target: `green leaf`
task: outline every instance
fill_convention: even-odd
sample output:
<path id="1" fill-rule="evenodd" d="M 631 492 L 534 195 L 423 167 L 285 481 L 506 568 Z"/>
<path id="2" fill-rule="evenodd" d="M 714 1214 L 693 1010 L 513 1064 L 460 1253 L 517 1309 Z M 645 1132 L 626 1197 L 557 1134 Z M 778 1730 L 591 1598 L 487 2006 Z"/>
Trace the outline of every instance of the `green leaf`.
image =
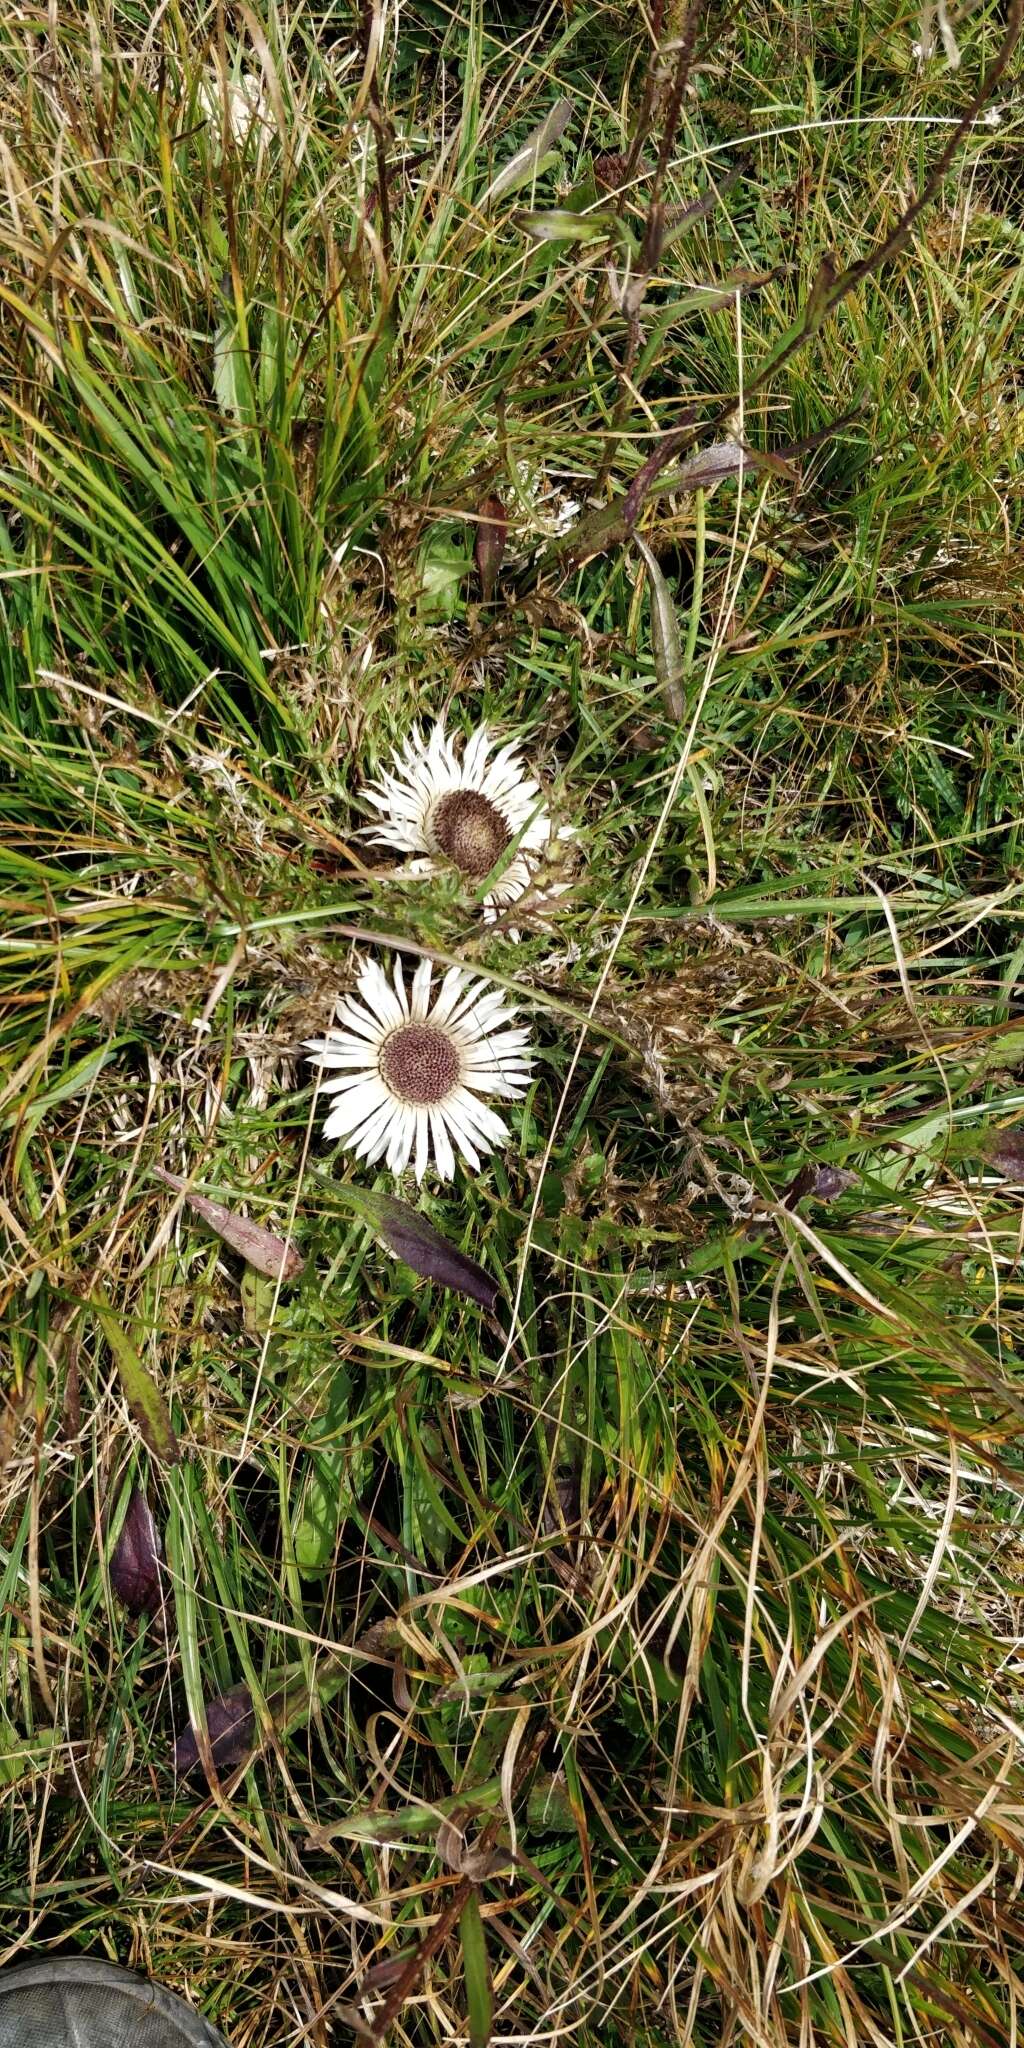
<path id="1" fill-rule="evenodd" d="M 428 1805 L 410 1804 L 390 1811 L 377 1806 L 358 1812 L 330 1825 L 331 1839 L 388 1843 L 436 1837 L 438 1817 L 457 1816 L 461 1819 L 494 1811 L 501 1806 L 503 1793 L 499 1778 L 489 1785 L 468 1791 L 462 1788 L 457 1792 L 431 1801 Z M 350 1668 L 346 1658 L 338 1660 L 343 1682 Z M 318 1692 L 323 1690 L 318 1677 Z"/>
<path id="2" fill-rule="evenodd" d="M 300 1510 L 293 1537 L 295 1562 L 302 1573 L 314 1575 L 326 1569 L 333 1555 L 339 1528 L 350 1506 L 348 1491 L 345 1486 L 346 1454 L 340 1450 L 316 1456 L 303 1488 Z"/>
<path id="3" fill-rule="evenodd" d="M 475 1890 L 470 1893 L 460 1917 L 460 1938 L 462 1943 L 470 2048 L 487 2048 L 491 2035 L 493 2020 L 493 1999 L 484 1932 L 478 1897 Z"/>
<path id="4" fill-rule="evenodd" d="M 530 238 L 540 243 L 561 241 L 566 242 L 589 244 L 605 240 L 618 234 L 618 223 L 610 216 L 604 213 L 581 215 L 566 209 L 552 209 L 542 212 L 521 215 L 518 223 Z"/>
<path id="5" fill-rule="evenodd" d="M 576 1834 L 577 1825 L 563 1777 L 550 1773 L 536 1781 L 530 1789 L 527 1800 L 527 1819 L 531 1831 Z"/>
<path id="6" fill-rule="evenodd" d="M 673 720 L 680 721 L 685 716 L 686 702 L 682 683 L 683 669 L 682 644 L 677 615 L 666 581 L 651 549 L 639 535 L 635 533 L 634 540 L 646 564 L 651 596 L 651 636 L 656 676 L 663 692 L 667 713 Z"/>
<path id="7" fill-rule="evenodd" d="M 431 1456 L 440 1461 L 443 1456 L 443 1443 L 438 1430 L 427 1422 L 417 1427 L 410 1423 L 407 1431 L 404 1427 L 396 1447 L 403 1474 L 404 1524 L 408 1545 L 418 1557 L 427 1553 L 437 1566 L 443 1566 L 454 1539 L 458 1539 L 460 1532 L 447 1511 L 439 1488 L 428 1463 Z"/>
<path id="8" fill-rule="evenodd" d="M 236 320 L 232 317 L 218 328 L 214 339 L 212 380 L 215 397 L 222 412 L 229 418 L 239 423 L 252 421 L 254 412 L 251 369 L 244 336 Z"/>
<path id="9" fill-rule="evenodd" d="M 485 207 L 539 177 L 555 160 L 551 153 L 572 116 L 572 101 L 563 97 L 554 106 L 522 146 L 497 174 L 483 196 L 481 205 Z"/>
<path id="10" fill-rule="evenodd" d="M 460 602 L 461 587 L 473 565 L 464 545 L 453 536 L 451 529 L 435 527 L 424 542 L 418 558 L 419 587 L 416 602 L 417 617 L 422 621 L 447 621 L 454 617 Z"/>
<path id="11" fill-rule="evenodd" d="M 248 1263 L 240 1278 L 240 1295 L 244 1326 L 249 1333 L 256 1336 L 264 1336 L 272 1324 L 279 1283 L 269 1278 Z"/>
<path id="12" fill-rule="evenodd" d="M 129 1407 L 139 1426 L 147 1446 L 164 1465 L 180 1463 L 181 1452 L 164 1399 L 131 1341 L 121 1327 L 109 1305 L 94 1297 L 90 1305 L 114 1359 Z"/>

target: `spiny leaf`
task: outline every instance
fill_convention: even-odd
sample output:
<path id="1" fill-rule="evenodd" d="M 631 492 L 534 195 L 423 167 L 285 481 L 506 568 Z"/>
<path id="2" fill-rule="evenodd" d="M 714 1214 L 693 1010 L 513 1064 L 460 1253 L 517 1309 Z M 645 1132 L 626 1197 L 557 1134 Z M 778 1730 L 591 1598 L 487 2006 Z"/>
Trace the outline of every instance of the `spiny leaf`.
<path id="1" fill-rule="evenodd" d="M 653 166 L 647 159 L 639 158 L 630 172 L 629 157 L 623 152 L 604 152 L 595 157 L 593 166 L 595 178 L 599 186 L 606 191 L 619 191 L 631 176 L 632 181 L 638 184 L 653 174 Z"/>

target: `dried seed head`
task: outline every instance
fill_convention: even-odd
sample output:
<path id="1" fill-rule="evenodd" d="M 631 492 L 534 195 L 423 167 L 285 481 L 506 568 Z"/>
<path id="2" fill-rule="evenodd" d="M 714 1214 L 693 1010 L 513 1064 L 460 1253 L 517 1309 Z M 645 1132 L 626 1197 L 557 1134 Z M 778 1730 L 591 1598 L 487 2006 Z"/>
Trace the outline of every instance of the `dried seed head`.
<path id="1" fill-rule="evenodd" d="M 474 790 L 461 789 L 448 792 L 438 803 L 431 819 L 432 831 L 439 850 L 465 875 L 474 880 L 481 880 L 489 874 L 509 844 L 512 836 L 506 821 L 491 800 Z"/>
<path id="2" fill-rule="evenodd" d="M 597 183 L 607 191 L 619 190 L 630 175 L 628 155 L 617 152 L 605 152 L 594 160 L 594 172 Z M 633 169 L 632 176 L 636 179 L 651 176 L 654 168 L 646 159 L 640 157 Z"/>
<path id="3" fill-rule="evenodd" d="M 412 1023 L 392 1032 L 384 1041 L 379 1054 L 379 1067 L 382 1079 L 393 1095 L 406 1104 L 431 1107 L 443 1101 L 459 1081 L 462 1062 L 457 1047 L 444 1031 L 428 1024 Z"/>

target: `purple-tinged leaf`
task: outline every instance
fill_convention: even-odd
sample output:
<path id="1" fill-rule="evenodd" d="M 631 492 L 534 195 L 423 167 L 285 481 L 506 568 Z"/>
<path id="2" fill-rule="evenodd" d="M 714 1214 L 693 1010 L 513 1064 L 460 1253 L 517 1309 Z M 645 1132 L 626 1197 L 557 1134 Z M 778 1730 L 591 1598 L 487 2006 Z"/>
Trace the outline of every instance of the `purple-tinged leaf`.
<path id="1" fill-rule="evenodd" d="M 751 472 L 760 459 L 733 439 L 727 439 L 710 445 L 686 460 L 672 479 L 675 488 L 693 491 L 699 488 L 703 489 L 739 473 L 742 468 Z"/>
<path id="2" fill-rule="evenodd" d="M 206 1704 L 206 1716 L 211 1755 L 218 1773 L 230 1772 L 245 1760 L 253 1746 L 255 1730 L 255 1716 L 251 1692 L 243 1682 Z M 174 1747 L 174 1766 L 179 1777 L 187 1777 L 202 1766 L 196 1734 L 190 1727 L 177 1738 Z"/>
<path id="3" fill-rule="evenodd" d="M 360 1215 L 396 1258 L 400 1259 L 422 1277 L 438 1283 L 470 1299 L 492 1314 L 501 1293 L 497 1284 L 478 1263 L 453 1245 L 419 1212 L 397 1199 L 345 1184 L 336 1189 L 338 1196 Z"/>
<path id="4" fill-rule="evenodd" d="M 290 1280 L 302 1270 L 305 1262 L 301 1254 L 275 1234 L 220 1204 L 194 1192 L 187 1180 L 154 1164 L 150 1169 L 157 1179 L 181 1194 L 225 1244 L 242 1256 L 251 1267 L 268 1278 Z"/>
<path id="5" fill-rule="evenodd" d="M 396 1955 L 370 1967 L 360 1981 L 360 1991 L 365 1994 L 387 1990 L 401 1977 L 408 1963 L 416 1954 L 415 1948 L 407 1947 L 398 1951 Z"/>
<path id="6" fill-rule="evenodd" d="M 996 1131 L 988 1137 L 984 1150 L 987 1161 L 1009 1180 L 1024 1184 L 1024 1123 L 1019 1123 Z"/>
<path id="7" fill-rule="evenodd" d="M 117 1542 L 110 1557 L 109 1568 L 110 1581 L 116 1595 L 132 1616 L 155 1615 L 162 1609 L 165 1597 L 160 1568 L 163 1544 L 143 1490 L 136 1486 L 133 1491 Z"/>
<path id="8" fill-rule="evenodd" d="M 845 1169 L 808 1162 L 799 1171 L 782 1197 L 784 1206 L 792 1209 L 802 1200 L 809 1197 L 822 1202 L 830 1202 L 858 1182 L 858 1175 Z"/>
<path id="9" fill-rule="evenodd" d="M 490 603 L 496 586 L 507 542 L 508 520 L 502 500 L 494 494 L 485 498 L 479 509 L 474 552 L 484 603 Z"/>

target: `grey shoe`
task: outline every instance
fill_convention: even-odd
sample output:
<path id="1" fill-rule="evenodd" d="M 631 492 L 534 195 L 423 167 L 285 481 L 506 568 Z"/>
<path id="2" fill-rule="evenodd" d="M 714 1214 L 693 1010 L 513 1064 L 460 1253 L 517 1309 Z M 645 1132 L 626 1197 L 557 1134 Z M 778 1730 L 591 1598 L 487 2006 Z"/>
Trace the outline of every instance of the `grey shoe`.
<path id="1" fill-rule="evenodd" d="M 228 2048 L 223 2037 L 174 1994 L 126 1970 L 99 1960 L 58 1958 L 35 1961 L 0 1971 L 0 2048 Z"/>

